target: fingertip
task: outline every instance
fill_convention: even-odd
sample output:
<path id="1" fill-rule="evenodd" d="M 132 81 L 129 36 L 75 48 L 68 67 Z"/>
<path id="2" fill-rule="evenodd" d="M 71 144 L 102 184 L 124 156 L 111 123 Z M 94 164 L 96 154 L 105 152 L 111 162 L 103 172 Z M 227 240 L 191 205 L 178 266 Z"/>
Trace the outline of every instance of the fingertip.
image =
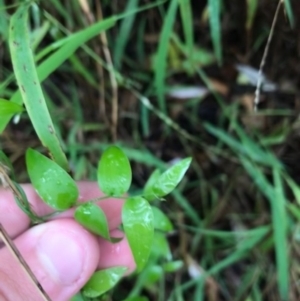
<path id="1" fill-rule="evenodd" d="M 73 220 L 69 219 L 63 220 L 56 220 L 34 227 L 30 229 L 15 240 L 16 245 L 41 284 L 52 300 L 63 301 L 68 300 L 80 290 L 96 269 L 100 256 L 99 245 L 97 239 Z"/>
<path id="2" fill-rule="evenodd" d="M 126 266 L 128 269 L 125 275 L 129 275 L 136 269 L 136 265 L 132 254 L 131 249 L 127 240 L 124 236 L 124 233 L 118 230 L 114 230 L 110 232 L 111 237 L 124 237 L 120 242 L 114 243 L 108 241 L 101 238 L 99 238 L 99 242 L 101 247 L 101 255 L 100 260 L 98 265 L 98 269 L 104 269 L 116 266 Z"/>

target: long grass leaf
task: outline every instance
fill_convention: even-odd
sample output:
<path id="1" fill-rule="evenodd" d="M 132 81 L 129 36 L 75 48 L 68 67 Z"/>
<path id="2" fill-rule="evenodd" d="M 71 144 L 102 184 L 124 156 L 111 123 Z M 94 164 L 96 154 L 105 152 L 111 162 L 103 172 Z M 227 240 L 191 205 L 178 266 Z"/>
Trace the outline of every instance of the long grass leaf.
<path id="1" fill-rule="evenodd" d="M 51 74 L 81 46 L 89 40 L 98 34 L 102 31 L 107 29 L 113 26 L 116 21 L 116 17 L 111 17 L 111 18 L 100 21 L 81 31 L 75 33 L 66 39 L 67 38 L 62 38 L 66 41 L 62 46 L 37 67 L 37 73 L 39 81 L 41 82 L 47 78 Z M 19 89 L 12 97 L 11 101 L 21 104 L 22 102 L 21 93 Z M 0 122 L 0 133 L 3 131 L 9 121 L 9 118 L 3 118 Z"/>
<path id="2" fill-rule="evenodd" d="M 235 122 L 234 127 L 241 141 L 242 146 L 246 149 L 249 156 L 253 161 L 260 162 L 273 167 L 275 166 L 280 169 L 284 168 L 283 167 L 283 166 L 279 160 L 269 151 L 267 149 L 263 149 L 259 144 L 249 137 L 243 129 L 236 123 Z"/>
<path id="3" fill-rule="evenodd" d="M 0 34 L 1 40 L 6 40 L 6 39 L 8 35 L 8 17 L 5 9 L 0 9 Z M 4 0 L 0 0 L 0 8 L 4 8 L 5 6 Z"/>
<path id="4" fill-rule="evenodd" d="M 191 5 L 190 0 L 180 0 L 180 5 L 181 21 L 183 25 L 183 29 L 187 51 L 187 57 L 189 61 L 192 68 L 193 57 L 194 47 L 194 33 L 192 13 Z"/>
<path id="5" fill-rule="evenodd" d="M 274 188 L 274 199 L 270 200 L 271 204 L 272 212 L 272 220 L 274 232 L 274 237 L 276 257 L 278 282 L 279 292 L 282 300 L 289 300 L 289 256 L 287 240 L 287 215 L 285 203 L 286 198 L 285 198 L 282 181 L 280 173 L 278 169 L 274 168 L 273 170 Z"/>
<path id="6" fill-rule="evenodd" d="M 284 0 L 284 2 L 286 13 L 288 17 L 291 27 L 294 28 L 295 26 L 295 21 L 294 14 L 292 9 L 290 0 Z"/>
<path id="7" fill-rule="evenodd" d="M 272 216 L 272 220 L 273 232 L 275 247 L 278 284 L 280 296 L 281 296 L 282 300 L 288 300 L 289 286 L 289 260 L 287 240 L 287 215 L 285 205 L 285 196 L 283 191 L 283 187 L 279 170 L 276 168 L 273 169 L 274 186 L 270 184 L 260 169 L 256 167 L 253 163 L 241 156 L 240 159 L 246 170 L 252 178 L 259 189 L 266 196 L 270 203 Z"/>
<path id="8" fill-rule="evenodd" d="M 220 22 L 221 14 L 221 0 L 209 0 L 208 2 L 209 18 L 210 28 L 212 41 L 214 49 L 215 54 L 219 64 L 220 66 L 222 63 L 222 51 L 221 30 L 221 26 Z"/>
<path id="9" fill-rule="evenodd" d="M 261 228 L 254 234 L 253 232 L 251 236 L 246 238 L 240 243 L 239 248 L 231 253 L 225 258 L 217 263 L 208 270 L 203 276 L 196 279 L 198 287 L 203 291 L 203 286 L 205 282 L 206 279 L 211 275 L 215 275 L 223 270 L 227 267 L 241 260 L 249 255 L 249 250 L 251 250 L 265 237 L 269 230 L 268 228 Z M 186 286 L 190 283 L 186 282 Z M 203 297 L 201 296 L 200 300 L 202 299 L 203 301 Z"/>
<path id="10" fill-rule="evenodd" d="M 162 30 L 159 41 L 159 44 L 155 59 L 154 72 L 154 82 L 158 99 L 159 107 L 162 112 L 166 114 L 166 106 L 164 94 L 165 92 L 165 83 L 167 63 L 167 57 L 170 38 L 172 34 L 172 31 L 178 6 L 178 0 L 172 0 L 169 6 L 168 11 L 164 19 L 164 22 Z"/>
<path id="11" fill-rule="evenodd" d="M 269 152 L 263 149 L 246 135 L 242 129 L 238 127 L 235 127 L 236 133 L 240 136 L 241 142 L 236 139 L 222 129 L 215 127 L 209 123 L 205 123 L 204 126 L 210 133 L 218 138 L 223 142 L 229 146 L 233 151 L 240 155 L 246 156 L 255 162 L 268 166 L 274 166 L 274 165 L 278 168 L 282 168 L 282 164 Z"/>
<path id="12" fill-rule="evenodd" d="M 19 88 L 26 108 L 36 132 L 43 145 L 49 150 L 52 157 L 61 167 L 68 169 L 68 163 L 55 132 L 54 126 L 46 104 L 45 100 L 39 81 L 34 60 L 33 54 L 31 50 L 28 29 L 28 10 L 31 5 L 27 3 L 20 6 L 11 18 L 9 34 L 10 34 L 9 44 L 10 48 L 13 67 Z"/>
<path id="13" fill-rule="evenodd" d="M 129 38 L 133 23 L 136 15 L 132 14 L 127 17 L 123 19 L 120 25 L 120 28 L 119 33 L 116 39 L 114 50 L 114 64 L 116 69 L 118 69 L 121 67 L 122 59 L 124 55 L 124 51 Z M 130 12 L 138 7 L 139 1 L 140 0 L 129 0 L 127 4 L 125 11 L 126 12 Z"/>
<path id="14" fill-rule="evenodd" d="M 180 193 L 178 189 L 175 189 L 172 193 L 172 195 L 178 204 L 185 212 L 188 217 L 192 220 L 195 225 L 200 226 L 202 225 L 202 222 L 200 217 L 194 209 L 190 204 L 188 200 Z"/>
<path id="15" fill-rule="evenodd" d="M 247 30 L 251 30 L 252 26 L 254 20 L 258 5 L 258 0 L 247 0 L 247 13 L 246 28 Z"/>

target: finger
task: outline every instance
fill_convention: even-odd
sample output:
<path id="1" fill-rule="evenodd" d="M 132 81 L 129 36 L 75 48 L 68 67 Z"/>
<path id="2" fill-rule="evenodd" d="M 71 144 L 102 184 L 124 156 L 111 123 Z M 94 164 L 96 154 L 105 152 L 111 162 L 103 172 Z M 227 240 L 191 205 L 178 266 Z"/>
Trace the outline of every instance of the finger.
<path id="1" fill-rule="evenodd" d="M 19 208 L 14 199 L 12 193 L 8 190 L 0 189 L 0 221 L 10 236 L 14 238 L 27 229 L 30 224 L 30 220 L 26 214 Z M 110 198 L 111 199 L 104 200 L 98 203 L 106 214 L 110 229 L 117 228 L 121 222 L 121 212 L 123 204 L 123 200 Z M 42 216 L 53 212 L 54 210 L 42 201 L 30 184 L 24 184 L 22 186 L 32 207 L 32 208 L 37 215 Z M 83 201 L 95 198 L 103 195 L 96 182 L 78 182 L 79 194 L 79 201 Z M 74 208 L 70 210 L 65 212 L 60 217 L 73 217 Z"/>
<path id="2" fill-rule="evenodd" d="M 124 266 L 128 267 L 126 274 L 127 275 L 131 273 L 135 270 L 136 266 L 130 247 L 125 236 L 120 242 L 116 243 L 112 243 L 99 237 L 99 242 L 101 246 L 101 255 L 100 260 L 98 265 L 98 269 L 104 269 L 116 266 Z M 122 232 L 118 230 L 114 230 L 110 232 L 110 237 L 120 238 L 124 236 Z"/>
<path id="3" fill-rule="evenodd" d="M 42 286 L 52 300 L 63 301 L 69 300 L 73 295 L 77 293 L 90 277 L 96 268 L 99 262 L 99 244 L 96 238 L 72 219 L 66 219 L 53 221 L 33 227 L 24 233 L 15 240 L 15 244 Z M 13 259 L 7 248 L 0 249 L 0 299 L 8 301 L 24 300 L 22 296 L 29 296 L 30 300 L 42 300 L 37 290 L 27 279 L 17 261 Z M 1 298 L 1 294 L 5 297 Z"/>

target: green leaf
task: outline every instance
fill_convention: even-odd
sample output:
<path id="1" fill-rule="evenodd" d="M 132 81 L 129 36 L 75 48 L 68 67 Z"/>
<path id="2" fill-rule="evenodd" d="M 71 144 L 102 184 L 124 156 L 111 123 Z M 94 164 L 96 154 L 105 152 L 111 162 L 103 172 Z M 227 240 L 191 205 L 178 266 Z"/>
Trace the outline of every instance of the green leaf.
<path id="1" fill-rule="evenodd" d="M 101 189 L 106 195 L 113 196 L 122 196 L 126 192 L 127 192 L 131 184 L 132 176 L 130 164 L 128 158 L 120 148 L 116 146 L 109 146 L 104 152 L 99 162 L 97 175 L 98 177 L 98 182 Z"/>
<path id="2" fill-rule="evenodd" d="M 153 187 L 156 182 L 161 174 L 161 171 L 158 169 L 156 169 L 150 176 L 144 187 L 143 193 L 143 197 L 149 201 L 150 201 L 154 200 L 158 198 L 154 193 L 153 191 Z"/>
<path id="3" fill-rule="evenodd" d="M 13 102 L 8 101 L 4 99 L 0 99 L 0 117 L 11 117 L 15 114 L 19 113 L 23 111 L 23 107 Z"/>
<path id="4" fill-rule="evenodd" d="M 166 214 L 162 212 L 159 208 L 151 206 L 152 209 L 154 218 L 154 228 L 157 230 L 166 231 L 164 232 L 169 232 L 173 230 L 173 226 L 170 220 L 166 215 Z"/>
<path id="5" fill-rule="evenodd" d="M 133 197 L 127 199 L 123 207 L 122 214 L 122 220 L 127 239 L 131 248 L 135 262 L 137 266 L 137 271 L 141 271 L 145 265 L 148 259 L 150 253 L 153 240 L 154 231 L 153 216 L 152 208 L 146 200 L 141 197 Z"/>
<path id="6" fill-rule="evenodd" d="M 74 216 L 76 220 L 77 221 L 86 228 L 93 233 L 102 237 L 108 240 L 110 240 L 109 231 L 107 220 L 105 215 L 103 211 L 100 207 L 90 201 L 79 206 L 75 211 Z"/>
<path id="7" fill-rule="evenodd" d="M 26 163 L 29 176 L 32 183 L 39 196 L 50 206 L 58 210 L 65 210 L 69 208 L 74 205 L 78 197 L 79 192 L 76 184 L 67 172 L 56 163 L 38 152 L 32 149 L 28 149 L 26 153 Z"/>
<path id="8" fill-rule="evenodd" d="M 182 179 L 184 175 L 189 167 L 191 163 L 192 158 L 185 158 L 164 172 L 157 180 L 153 187 L 153 191 L 158 197 L 162 197 L 168 194 L 172 191 L 174 190 L 174 189 Z"/>
<path id="9" fill-rule="evenodd" d="M 95 272 L 83 288 L 83 295 L 89 298 L 94 298 L 99 296 L 103 294 L 115 286 L 116 284 L 121 278 L 126 271 L 128 269 L 125 267 L 114 267 L 106 269 Z"/>

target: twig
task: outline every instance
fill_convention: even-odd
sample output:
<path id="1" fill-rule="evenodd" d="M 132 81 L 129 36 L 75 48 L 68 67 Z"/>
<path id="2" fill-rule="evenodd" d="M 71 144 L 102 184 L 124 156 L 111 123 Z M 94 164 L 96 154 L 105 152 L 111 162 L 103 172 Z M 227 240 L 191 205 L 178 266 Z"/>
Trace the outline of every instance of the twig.
<path id="1" fill-rule="evenodd" d="M 275 27 L 278 17 L 280 9 L 281 6 L 284 0 L 279 0 L 274 17 L 272 23 L 270 31 L 267 42 L 260 65 L 258 74 L 258 78 L 255 92 L 254 105 L 254 110 L 256 113 L 258 105 L 260 101 L 260 92 L 262 81 L 262 73 L 264 66 L 266 62 L 267 54 L 268 54 L 271 42 L 274 32 Z"/>

